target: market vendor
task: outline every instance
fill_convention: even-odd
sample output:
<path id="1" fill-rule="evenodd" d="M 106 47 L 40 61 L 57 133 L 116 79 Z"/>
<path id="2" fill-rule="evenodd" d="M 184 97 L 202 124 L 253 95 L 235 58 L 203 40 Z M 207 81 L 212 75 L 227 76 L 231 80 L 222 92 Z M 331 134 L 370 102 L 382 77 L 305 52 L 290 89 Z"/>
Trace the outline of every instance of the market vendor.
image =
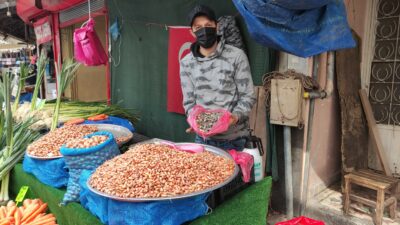
<path id="1" fill-rule="evenodd" d="M 208 7 L 203 5 L 198 5 L 189 13 L 189 19 L 192 35 L 196 38 L 196 42 L 192 44 L 190 53 L 181 60 L 180 65 L 180 74 L 183 97 L 183 105 L 187 116 L 195 105 L 200 105 L 207 109 L 225 109 L 232 113 L 230 120 L 230 127 L 226 132 L 204 139 L 197 135 L 194 142 L 216 146 L 227 150 L 231 149 L 242 150 L 246 141 L 245 137 L 249 135 L 249 114 L 255 101 L 253 81 L 251 75 L 249 63 L 246 55 L 243 50 L 227 44 L 224 41 L 224 37 L 217 35 L 217 21 L 214 11 Z M 192 132 L 191 127 L 186 132 Z"/>

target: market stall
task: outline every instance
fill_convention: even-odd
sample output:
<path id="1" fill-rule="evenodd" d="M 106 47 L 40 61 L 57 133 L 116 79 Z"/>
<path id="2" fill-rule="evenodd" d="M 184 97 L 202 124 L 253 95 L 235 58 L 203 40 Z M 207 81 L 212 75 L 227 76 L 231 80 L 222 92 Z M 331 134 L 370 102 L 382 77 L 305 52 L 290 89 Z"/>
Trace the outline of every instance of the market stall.
<path id="1" fill-rule="evenodd" d="M 109 21 L 105 1 L 71 1 L 67 4 L 50 1 L 20 2 L 18 11 L 24 21 L 34 25 L 38 43 L 37 74 L 32 99 L 29 103 L 12 102 L 10 87 L 23 83 L 25 75 L 17 79 L 12 73 L 6 73 L 1 83 L 0 103 L 5 103 L 4 112 L 0 112 L 0 129 L 6 131 L 0 146 L 4 152 L 0 164 L 0 174 L 2 178 L 2 201 L 8 201 L 11 197 L 24 204 L 14 211 L 9 208 L 4 209 L 6 216 L 2 217 L 0 208 L 0 223 L 18 224 L 21 210 L 22 222 L 33 225 L 52 224 L 218 224 L 228 220 L 242 224 L 265 224 L 272 179 L 259 177 L 254 182 L 253 159 L 251 154 L 234 150 L 226 151 L 209 145 L 173 142 L 169 138 L 153 139 L 138 143 L 133 141 L 139 116 L 137 111 L 111 104 L 109 52 L 105 52 L 109 39 L 95 33 L 103 30 L 106 35 Z M 228 111 L 223 113 L 204 111 L 195 116 L 191 125 L 203 137 L 228 130 L 227 122 L 220 130 L 211 129 L 231 116 Z M 108 84 L 100 88 L 106 95 L 102 97 L 82 100 L 103 102 L 78 102 L 72 87 L 78 82 L 84 72 L 91 80 L 82 82 L 93 88 L 96 81 Z M 53 82 L 56 89 L 51 98 L 40 98 L 41 83 Z M 55 74 L 48 79 L 46 73 L 50 63 Z M 257 163 L 261 164 L 260 149 L 254 147 L 255 152 L 259 157 Z M 215 118 L 208 122 L 208 115 Z M 44 50 L 51 49 L 50 56 Z M 17 84 L 11 84 L 13 79 L 17 80 Z M 95 26 L 102 21 L 104 26 Z M 10 188 L 11 196 L 6 193 Z M 21 92 L 17 92 L 17 100 Z"/>
<path id="2" fill-rule="evenodd" d="M 213 220 L 207 217 L 211 206 L 215 209 L 221 208 L 221 216 L 224 217 L 236 208 L 237 215 L 251 213 L 251 215 L 243 216 L 240 220 L 257 220 L 262 224 L 266 216 L 271 180 L 267 179 L 249 188 L 240 196 L 231 200 L 239 203 L 228 203 L 226 196 L 223 200 L 225 203 L 218 207 L 207 202 L 217 190 L 228 190 L 238 185 L 234 182 L 250 182 L 250 168 L 253 164 L 252 158 L 241 157 L 241 153 L 231 150 L 229 153 L 216 147 L 191 143 L 176 143 L 159 139 L 154 139 L 128 146 L 128 150 L 122 151 L 122 145 L 128 145 L 133 133 L 137 115 L 116 106 L 97 103 L 61 102 L 61 95 L 75 74 L 77 64 L 66 61 L 61 67 L 56 67 L 58 72 L 59 92 L 55 103 L 42 101 L 38 97 L 38 91 L 34 91 L 32 103 L 19 104 L 11 102 L 12 73 L 6 73 L 1 83 L 1 101 L 6 105 L 0 116 L 2 123 L 0 129 L 5 130 L 2 143 L 3 155 L 0 173 L 2 177 L 2 200 L 12 204 L 9 200 L 8 185 L 11 180 L 11 196 L 16 196 L 16 203 L 23 201 L 24 205 L 15 210 L 16 206 L 11 205 L 4 209 L 4 215 L 0 220 L 6 224 L 16 224 L 19 220 L 28 224 L 71 224 L 86 224 L 84 221 L 70 219 L 71 215 L 78 219 L 89 212 L 94 215 L 87 218 L 87 224 L 148 224 L 153 222 L 161 224 L 180 224 L 193 221 L 200 217 L 205 221 Z M 225 118 L 222 114 L 217 113 L 214 121 L 204 121 L 200 118 L 214 112 L 201 112 L 195 120 L 197 125 L 204 135 L 212 134 L 214 125 Z M 38 74 L 43 74 L 46 57 L 44 53 L 38 60 Z M 241 212 L 243 207 L 255 209 Z M 222 220 L 214 212 L 215 220 Z M 22 165 L 17 163 L 24 157 Z M 29 197 L 39 199 L 30 201 Z M 69 213 L 69 208 L 75 209 Z"/>

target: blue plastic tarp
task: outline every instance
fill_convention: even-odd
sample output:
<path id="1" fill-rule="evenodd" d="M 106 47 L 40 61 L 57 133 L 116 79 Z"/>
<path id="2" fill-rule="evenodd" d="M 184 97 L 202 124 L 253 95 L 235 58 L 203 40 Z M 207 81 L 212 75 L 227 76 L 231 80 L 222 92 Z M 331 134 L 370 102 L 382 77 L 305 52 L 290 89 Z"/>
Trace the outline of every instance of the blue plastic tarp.
<path id="1" fill-rule="evenodd" d="M 37 179 L 43 183 L 52 187 L 58 188 L 67 186 L 69 175 L 68 170 L 66 167 L 65 161 L 63 157 L 55 159 L 49 160 L 45 160 L 35 159 L 25 155 L 23 162 L 23 170 L 27 173 L 34 175 Z"/>
<path id="2" fill-rule="evenodd" d="M 104 120 L 94 121 L 85 120 L 84 124 L 110 124 L 117 125 L 125 127 L 131 131 L 131 132 L 135 132 L 135 129 L 132 124 L 129 120 L 118 117 L 112 116 L 108 116 L 108 119 Z"/>
<path id="3" fill-rule="evenodd" d="M 102 223 L 110 225 L 136 225 L 140 224 L 169 225 L 179 225 L 197 218 L 206 214 L 209 209 L 206 203 L 206 200 L 209 194 L 203 194 L 183 199 L 175 200 L 158 201 L 148 202 L 124 202 L 115 200 L 98 195 L 88 189 L 87 185 L 87 181 L 91 175 L 90 171 L 84 171 L 81 173 L 80 182 L 81 187 L 80 200 L 82 206 L 83 206 L 100 219 Z"/>
<path id="4" fill-rule="evenodd" d="M 352 37 L 351 31 L 347 22 L 345 7 L 342 0 L 301 0 L 297 1 L 289 0 L 232 0 L 239 12 L 243 16 L 250 34 L 255 41 L 267 47 L 287 52 L 302 57 L 307 57 L 319 54 L 323 52 L 340 49 L 355 47 L 356 44 Z"/>

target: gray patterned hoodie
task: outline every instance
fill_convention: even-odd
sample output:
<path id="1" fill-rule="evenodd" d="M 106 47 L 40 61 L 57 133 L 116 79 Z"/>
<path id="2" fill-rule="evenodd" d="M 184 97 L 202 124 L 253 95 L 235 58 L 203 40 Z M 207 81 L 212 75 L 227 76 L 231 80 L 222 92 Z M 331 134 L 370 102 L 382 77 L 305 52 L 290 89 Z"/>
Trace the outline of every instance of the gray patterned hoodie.
<path id="1" fill-rule="evenodd" d="M 230 45 L 225 44 L 222 38 L 218 44 L 216 51 L 211 56 L 205 57 L 198 52 L 199 48 L 198 44 L 194 43 L 191 48 L 191 52 L 180 61 L 180 76 L 183 95 L 183 106 L 187 115 L 194 105 L 200 105 L 207 109 L 225 109 L 238 116 L 239 120 L 237 124 L 231 127 L 224 133 L 213 136 L 212 139 L 218 139 L 231 140 L 248 135 L 248 116 L 255 102 L 254 89 L 249 63 L 246 54 L 240 49 Z"/>

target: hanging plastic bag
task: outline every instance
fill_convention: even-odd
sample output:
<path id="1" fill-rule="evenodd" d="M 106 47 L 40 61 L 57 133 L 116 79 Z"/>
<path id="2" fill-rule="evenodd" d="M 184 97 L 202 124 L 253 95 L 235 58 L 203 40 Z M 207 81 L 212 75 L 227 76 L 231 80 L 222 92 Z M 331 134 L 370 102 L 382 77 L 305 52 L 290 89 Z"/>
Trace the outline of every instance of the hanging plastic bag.
<path id="1" fill-rule="evenodd" d="M 115 21 L 111 26 L 110 25 L 109 32 L 111 36 L 113 41 L 117 41 L 117 40 L 120 35 L 120 27 L 118 22 L 118 18 L 116 17 Z"/>
<path id="2" fill-rule="evenodd" d="M 218 134 L 222 133 L 228 130 L 229 126 L 229 122 L 231 114 L 229 111 L 223 109 L 211 110 L 207 110 L 201 106 L 199 105 L 195 105 L 191 111 L 187 119 L 187 121 L 194 131 L 200 136 L 204 138 L 212 136 Z M 201 124 L 198 124 L 198 117 L 205 113 L 214 114 L 219 114 L 218 119 L 212 126 L 210 129 L 204 130 L 204 129 Z"/>
<path id="3" fill-rule="evenodd" d="M 239 164 L 241 169 L 243 182 L 247 183 L 250 182 L 251 174 L 251 172 L 254 162 L 253 156 L 247 153 L 243 152 L 239 152 L 235 150 L 229 150 L 229 154 L 231 155 L 234 160 L 236 164 Z"/>
<path id="4" fill-rule="evenodd" d="M 94 20 L 90 18 L 86 24 L 82 27 L 75 30 L 73 39 L 74 43 L 74 54 L 75 58 L 78 62 L 82 63 L 87 66 L 95 66 L 99 65 L 106 64 L 108 59 L 105 51 L 94 29 L 95 24 Z"/>
<path id="5" fill-rule="evenodd" d="M 324 222 L 312 219 L 302 216 L 286 221 L 277 223 L 274 225 L 325 225 L 325 223 Z"/>

